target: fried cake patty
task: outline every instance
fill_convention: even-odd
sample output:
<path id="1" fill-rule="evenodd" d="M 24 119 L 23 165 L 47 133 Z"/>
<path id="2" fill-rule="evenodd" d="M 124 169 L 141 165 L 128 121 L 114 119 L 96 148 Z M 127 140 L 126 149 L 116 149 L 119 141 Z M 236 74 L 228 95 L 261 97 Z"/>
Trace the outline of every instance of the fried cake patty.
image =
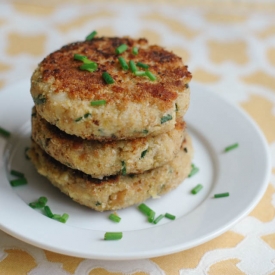
<path id="1" fill-rule="evenodd" d="M 34 106 L 32 113 L 32 138 L 44 151 L 57 160 L 70 168 L 77 169 L 96 178 L 103 178 L 104 176 L 115 175 L 121 173 L 140 173 L 160 166 L 172 160 L 177 153 L 184 139 L 185 122 L 179 120 L 173 130 L 154 137 L 147 137 L 128 140 L 101 142 L 89 140 L 85 140 L 75 136 L 69 135 L 61 131 L 55 126 L 52 125 L 42 118 L 36 111 Z"/>
<path id="2" fill-rule="evenodd" d="M 91 40 L 73 43 L 65 46 L 47 56 L 39 65 L 31 77 L 31 93 L 38 112 L 46 120 L 66 133 L 78 136 L 85 139 L 104 140 L 126 139 L 156 135 L 172 130 L 176 123 L 176 117 L 183 116 L 189 105 L 189 88 L 188 84 L 192 77 L 181 58 L 157 45 L 149 45 L 146 39 L 133 39 L 126 37 L 99 37 Z M 117 56 L 123 57 L 127 63 L 131 60 L 149 65 L 149 70 L 156 76 L 157 80 L 151 81 L 147 76 L 137 76 L 130 70 L 123 70 Z M 79 68 L 84 62 L 74 59 L 74 54 L 84 55 L 90 60 L 97 63 L 98 67 L 94 72 L 84 71 Z M 102 77 L 102 72 L 108 72 L 114 80 L 114 84 L 106 84 Z M 120 55 L 115 54 L 115 49 L 122 44 L 126 44 L 129 48 Z M 91 102 L 102 100 L 107 103 L 100 106 L 91 106 Z M 132 49 L 135 45 L 139 50 L 137 55 L 132 54 Z"/>
<path id="3" fill-rule="evenodd" d="M 158 168 L 139 174 L 121 175 L 106 177 L 101 180 L 92 178 L 92 177 L 79 171 L 71 169 L 55 160 L 47 154 L 34 141 L 28 152 L 28 155 L 39 173 L 48 178 L 51 183 L 77 202 L 98 211 L 115 210 L 127 207 L 142 202 L 151 197 L 153 198 L 166 193 L 175 188 L 190 174 L 193 151 L 191 141 L 188 135 L 180 150 L 175 158 L 168 163 Z"/>

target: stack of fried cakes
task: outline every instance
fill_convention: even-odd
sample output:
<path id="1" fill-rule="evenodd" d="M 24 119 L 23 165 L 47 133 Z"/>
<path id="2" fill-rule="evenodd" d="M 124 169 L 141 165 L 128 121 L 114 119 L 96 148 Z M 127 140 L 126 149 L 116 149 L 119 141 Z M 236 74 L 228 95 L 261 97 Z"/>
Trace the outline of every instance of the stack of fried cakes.
<path id="1" fill-rule="evenodd" d="M 32 145 L 28 155 L 39 173 L 48 178 L 52 184 L 77 202 L 99 211 L 120 209 L 142 202 L 151 197 L 157 197 L 177 187 L 188 175 L 190 171 L 193 151 L 191 141 L 185 130 L 186 126 L 183 117 L 189 106 L 189 83 L 191 76 L 181 58 L 159 46 L 149 45 L 146 39 L 132 39 L 128 37 L 97 37 L 90 40 L 67 45 L 47 56 L 39 65 L 33 74 L 31 81 L 31 92 L 35 105 L 32 111 Z M 124 68 L 117 57 L 122 57 L 126 63 L 145 64 L 147 68 L 138 68 L 139 74 L 132 68 Z M 88 70 L 81 68 L 82 64 L 94 64 L 95 70 Z M 113 81 L 109 85 L 103 77 L 104 72 L 109 74 Z M 125 45 L 126 50 L 121 53 L 116 52 L 117 47 Z M 132 53 L 136 46 L 138 53 Z M 153 77 L 148 77 L 148 70 Z"/>

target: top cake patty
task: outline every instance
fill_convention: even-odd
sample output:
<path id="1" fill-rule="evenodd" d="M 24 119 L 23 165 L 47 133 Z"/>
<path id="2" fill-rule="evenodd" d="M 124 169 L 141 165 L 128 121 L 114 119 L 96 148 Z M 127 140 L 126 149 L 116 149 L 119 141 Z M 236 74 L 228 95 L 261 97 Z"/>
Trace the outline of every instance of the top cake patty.
<path id="1" fill-rule="evenodd" d="M 85 139 L 105 140 L 128 139 L 163 133 L 175 128 L 176 117 L 184 115 L 189 105 L 189 93 L 188 84 L 192 76 L 188 71 L 181 58 L 159 46 L 149 45 L 146 39 L 133 39 L 126 37 L 101 37 L 86 41 L 78 42 L 67 45 L 47 56 L 38 66 L 31 79 L 31 92 L 38 113 L 50 123 L 69 134 L 75 135 Z M 118 59 L 119 56 L 123 57 L 128 64 L 130 60 L 147 64 L 151 73 L 156 76 L 156 80 L 151 80 L 146 76 L 136 76 L 130 69 L 123 70 Z M 79 68 L 83 62 L 74 58 L 75 53 L 81 55 L 97 64 L 97 69 L 93 72 L 86 71 Z M 114 84 L 107 84 L 102 77 L 103 72 L 108 72 L 114 80 Z M 124 43 L 128 46 L 127 50 L 120 54 L 116 54 L 116 48 Z M 132 51 L 132 47 L 138 47 L 138 54 L 134 55 Z M 104 104 L 93 106 L 94 102 Z M 142 71 L 147 69 L 137 68 Z"/>

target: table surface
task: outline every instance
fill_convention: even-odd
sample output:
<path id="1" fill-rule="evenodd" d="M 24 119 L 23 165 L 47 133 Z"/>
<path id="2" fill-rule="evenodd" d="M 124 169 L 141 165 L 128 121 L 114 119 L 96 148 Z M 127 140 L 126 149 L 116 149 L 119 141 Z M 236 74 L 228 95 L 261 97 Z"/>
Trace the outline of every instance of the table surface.
<path id="1" fill-rule="evenodd" d="M 45 55 L 67 43 L 81 39 L 94 29 L 102 35 L 130 35 L 136 37 L 147 37 L 151 43 L 160 44 L 180 55 L 188 66 L 193 75 L 193 80 L 227 99 L 245 110 L 259 126 L 266 137 L 272 158 L 272 168 L 268 187 L 262 199 L 251 213 L 227 232 L 208 242 L 188 250 L 173 254 L 156 258 L 133 261 L 115 262 L 76 258 L 43 250 L 22 242 L 0 231 L 0 274 L 96 274 L 100 275 L 111 274 L 132 274 L 136 275 L 149 274 L 247 274 L 252 275 L 275 274 L 275 15 L 275 4 L 270 1 L 261 2 L 218 2 L 197 2 L 165 1 L 119 1 L 115 4 L 111 1 L 66 1 L 49 1 L 47 6 L 41 1 L 0 1 L 0 92 L 16 81 L 29 78 L 33 70 Z"/>

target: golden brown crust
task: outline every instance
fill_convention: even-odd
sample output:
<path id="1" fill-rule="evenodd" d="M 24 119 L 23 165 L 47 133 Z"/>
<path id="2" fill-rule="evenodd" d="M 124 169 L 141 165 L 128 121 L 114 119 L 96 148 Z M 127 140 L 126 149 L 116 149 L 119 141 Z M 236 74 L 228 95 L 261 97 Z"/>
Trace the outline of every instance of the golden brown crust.
<path id="1" fill-rule="evenodd" d="M 155 136 L 173 130 L 177 119 L 183 116 L 189 107 L 189 91 L 188 86 L 191 76 L 180 57 L 156 45 L 150 46 L 145 38 L 136 40 L 126 37 L 119 38 L 115 37 L 111 38 L 103 37 L 95 38 L 91 41 L 84 41 L 70 44 L 51 54 L 44 59 L 32 75 L 31 86 L 31 91 L 38 113 L 46 120 L 68 134 L 75 135 L 85 139 L 104 141 L 127 139 L 132 139 L 151 135 Z M 146 76 L 137 76 L 130 70 L 123 70 L 115 53 L 116 47 L 122 44 L 128 44 L 128 49 L 120 55 L 128 62 L 131 60 L 149 65 L 149 70 L 158 78 L 153 82 Z M 82 71 L 79 67 L 84 62 L 74 59 L 74 54 L 83 55 L 98 64 L 98 69 L 94 72 Z M 101 74 L 106 71 L 116 80 L 114 84 L 105 84 Z M 99 106 L 91 106 L 91 102 L 96 100 L 105 100 L 106 104 Z M 132 47 L 136 45 L 139 49 L 138 55 L 132 55 Z"/>
<path id="2" fill-rule="evenodd" d="M 52 125 L 45 120 L 36 112 L 35 108 L 33 108 L 32 117 L 32 137 L 37 144 L 47 153 L 58 161 L 71 168 L 80 170 L 87 174 L 89 174 L 96 178 L 102 178 L 105 176 L 120 174 L 122 171 L 122 163 L 124 163 L 128 173 L 140 173 L 160 166 L 172 160 L 177 153 L 183 141 L 184 137 L 185 124 L 182 120 L 178 120 L 174 129 L 166 133 L 153 137 L 150 136 L 136 139 L 107 142 L 101 142 L 90 140 L 84 140 L 78 137 L 69 135 L 59 130 L 56 126 Z"/>
<path id="3" fill-rule="evenodd" d="M 158 168 L 140 174 L 126 175 L 127 176 L 120 175 L 108 177 L 101 180 L 93 178 L 79 171 L 67 167 L 57 162 L 43 151 L 38 145 L 33 142 L 32 146 L 28 153 L 38 172 L 49 179 L 53 185 L 69 196 L 75 201 L 98 211 L 115 210 L 127 207 L 143 201 L 152 197 L 157 197 L 170 191 L 178 186 L 190 173 L 193 150 L 190 138 L 188 135 L 178 154 L 172 161 Z"/>
<path id="4" fill-rule="evenodd" d="M 155 45 L 149 46 L 146 39 L 140 39 L 136 40 L 126 37 L 121 38 L 117 37 L 101 37 L 88 41 L 73 43 L 65 46 L 45 58 L 40 64 L 39 69 L 41 76 L 41 81 L 46 82 L 50 82 L 55 79 L 53 84 L 55 93 L 65 91 L 71 99 L 92 100 L 98 100 L 103 99 L 110 103 L 123 101 L 122 107 L 129 102 L 142 102 L 146 101 L 150 104 L 158 105 L 159 108 L 164 110 L 171 107 L 177 97 L 177 90 L 183 90 L 185 85 L 191 80 L 191 74 L 182 62 L 181 58 L 161 47 Z M 157 76 L 157 81 L 151 81 L 146 77 L 135 76 L 132 72 L 122 70 L 119 62 L 115 53 L 115 49 L 122 44 L 128 44 L 128 50 L 121 54 L 127 61 L 132 60 L 136 62 L 140 61 L 150 66 L 150 71 Z M 98 71 L 91 73 L 87 71 L 82 71 L 78 68 L 83 62 L 74 59 L 74 54 L 79 54 L 84 55 L 98 64 Z M 106 71 L 109 72 L 115 80 L 115 84 L 111 85 L 105 84 L 102 77 L 102 73 Z M 132 46 L 140 47 L 138 55 L 132 55 Z"/>

